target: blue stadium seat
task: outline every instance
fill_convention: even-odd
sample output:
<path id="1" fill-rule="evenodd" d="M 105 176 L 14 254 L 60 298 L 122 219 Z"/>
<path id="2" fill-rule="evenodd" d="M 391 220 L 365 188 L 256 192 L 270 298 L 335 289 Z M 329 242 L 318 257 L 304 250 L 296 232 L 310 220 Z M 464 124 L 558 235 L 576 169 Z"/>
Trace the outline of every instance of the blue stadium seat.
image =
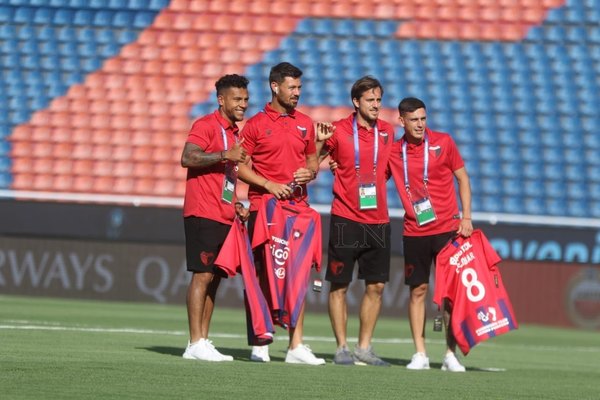
<path id="1" fill-rule="evenodd" d="M 120 10 L 122 9 L 126 9 L 128 7 L 128 3 L 127 0 L 109 0 L 108 4 L 108 8 Z"/>
<path id="2" fill-rule="evenodd" d="M 588 196 L 587 186 L 585 182 L 569 182 L 566 186 L 562 188 L 566 194 L 569 199 L 578 200 L 587 200 Z"/>
<path id="3" fill-rule="evenodd" d="M 600 204 L 600 182 L 592 182 L 590 183 L 589 183 L 587 188 L 590 199 L 590 201 Z"/>
<path id="4" fill-rule="evenodd" d="M 329 36 L 334 30 L 334 26 L 332 19 L 328 18 L 320 18 L 312 20 L 312 25 L 311 30 L 308 34 L 316 35 Z"/>
<path id="5" fill-rule="evenodd" d="M 137 12 L 135 15 L 133 22 L 133 27 L 142 29 L 147 27 L 152 24 L 156 14 L 151 12 Z"/>
<path id="6" fill-rule="evenodd" d="M 112 20 L 114 12 L 110 10 L 102 9 L 100 9 L 100 10 L 94 13 L 93 16 L 93 20 L 92 22 L 94 26 L 102 27 L 106 27 L 112 25 Z M 89 25 L 91 24 L 87 24 L 85 25 Z"/>
<path id="7" fill-rule="evenodd" d="M 529 197 L 525 198 L 522 210 L 524 210 L 525 213 L 535 215 L 543 215 L 547 214 L 544 198 L 538 196 Z"/>
<path id="8" fill-rule="evenodd" d="M 10 172 L 11 166 L 11 160 L 10 158 L 3 155 L 1 156 L 0 157 L 0 172 L 5 173 Z M 1 139 L 0 139 L 0 140 L 4 141 Z"/>
<path id="9" fill-rule="evenodd" d="M 147 8 L 155 11 L 159 11 L 168 6 L 170 1 L 171 0 L 150 0 Z M 135 0 L 130 0 L 133 1 Z"/>
<path id="10" fill-rule="evenodd" d="M 569 200 L 566 207 L 569 214 L 569 216 L 580 217 L 588 217 L 590 213 L 590 204 L 584 199 L 576 199 L 572 200 Z"/>
<path id="11" fill-rule="evenodd" d="M 118 27 L 125 28 L 129 28 L 133 27 L 134 17 L 134 12 L 120 10 L 115 13 L 113 19 L 113 26 Z"/>
<path id="12" fill-rule="evenodd" d="M 380 20 L 375 22 L 375 33 L 377 37 L 386 38 L 394 35 L 397 30 L 399 24 L 397 21 L 385 20 Z"/>
<path id="13" fill-rule="evenodd" d="M 95 9 L 104 9 L 108 7 L 109 1 L 110 0 L 89 0 L 89 7 Z"/>
<path id="14" fill-rule="evenodd" d="M 9 188 L 12 182 L 12 176 L 10 173 L 6 172 L 0 172 L 0 188 Z"/>
<path id="15" fill-rule="evenodd" d="M 547 211 L 547 214 L 553 216 L 565 216 L 568 210 L 566 208 L 566 199 L 547 198 L 545 202 L 545 206 Z"/>
<path id="16" fill-rule="evenodd" d="M 523 200 L 519 197 L 507 196 L 502 197 L 502 207 L 501 212 L 512 214 L 521 214 L 523 206 Z"/>
<path id="17" fill-rule="evenodd" d="M 482 211 L 487 212 L 501 212 L 503 208 L 502 200 L 495 194 L 493 195 L 489 195 L 481 196 L 481 204 L 480 206 Z"/>
<path id="18" fill-rule="evenodd" d="M 128 44 L 133 42 L 137 40 L 138 34 L 137 32 L 132 30 L 124 29 L 119 32 L 117 36 L 117 42 L 122 45 Z"/>
<path id="19" fill-rule="evenodd" d="M 95 40 L 99 43 L 102 44 L 117 44 L 117 40 L 116 38 L 113 30 L 106 28 L 102 29 L 100 29 L 96 30 Z"/>
<path id="20" fill-rule="evenodd" d="M 69 6 L 75 8 L 86 8 L 89 3 L 88 4 L 88 0 L 70 0 L 69 2 Z"/>
<path id="21" fill-rule="evenodd" d="M 302 35 L 310 35 L 313 30 L 313 19 L 309 18 L 305 18 L 301 20 L 300 20 L 296 26 L 295 32 Z"/>
<path id="22" fill-rule="evenodd" d="M 501 185 L 502 193 L 506 195 L 510 195 L 512 197 L 522 196 L 524 193 L 523 183 L 520 179 L 514 178 L 509 178 L 501 180 Z"/>
<path id="23" fill-rule="evenodd" d="M 128 3 L 128 8 L 134 10 L 151 10 L 150 5 L 150 1 L 148 0 L 129 0 Z M 159 10 L 168 5 L 168 1 L 164 6 L 157 9 L 158 10 Z"/>
<path id="24" fill-rule="evenodd" d="M 323 188 L 316 185 L 308 185 L 309 194 L 309 198 L 311 203 L 316 204 L 331 204 L 332 200 L 333 200 L 333 196 L 330 189 Z"/>
<path id="25" fill-rule="evenodd" d="M 71 25 L 74 17 L 75 11 L 72 9 L 64 8 L 61 8 L 57 9 L 54 15 L 53 23 L 56 25 Z"/>
<path id="26" fill-rule="evenodd" d="M 333 34 L 337 36 L 345 37 L 349 37 L 354 35 L 354 25 L 350 19 L 346 18 L 340 18 L 333 21 Z"/>

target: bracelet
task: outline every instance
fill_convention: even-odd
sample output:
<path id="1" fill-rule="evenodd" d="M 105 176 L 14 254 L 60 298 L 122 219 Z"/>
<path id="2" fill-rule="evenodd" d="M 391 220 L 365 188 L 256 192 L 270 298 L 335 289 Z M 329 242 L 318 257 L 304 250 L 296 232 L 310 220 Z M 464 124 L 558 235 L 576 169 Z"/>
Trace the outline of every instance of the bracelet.
<path id="1" fill-rule="evenodd" d="M 224 159 L 224 151 L 221 151 L 220 154 L 220 161 L 223 161 Z"/>

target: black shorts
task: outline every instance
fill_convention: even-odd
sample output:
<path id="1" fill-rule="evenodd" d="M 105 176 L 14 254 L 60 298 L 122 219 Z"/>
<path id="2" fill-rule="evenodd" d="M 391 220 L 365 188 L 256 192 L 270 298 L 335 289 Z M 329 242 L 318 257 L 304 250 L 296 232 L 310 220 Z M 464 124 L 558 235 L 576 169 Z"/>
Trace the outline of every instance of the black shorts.
<path id="1" fill-rule="evenodd" d="M 441 250 L 455 235 L 454 231 L 450 232 L 427 236 L 403 236 L 404 266 L 405 284 L 411 286 L 417 286 L 429 282 L 432 264 L 433 264 L 437 255 Z"/>
<path id="2" fill-rule="evenodd" d="M 225 240 L 230 229 L 230 225 L 220 223 L 209 219 L 191 216 L 184 218 L 184 224 L 186 244 L 186 252 L 187 270 L 194 272 L 211 272 L 224 276 L 223 271 L 215 266 L 214 262 Z"/>
<path id="3" fill-rule="evenodd" d="M 377 282 L 385 282 L 389 281 L 391 249 L 391 231 L 389 223 L 381 224 L 363 224 L 342 217 L 331 215 L 328 251 L 328 264 L 325 279 L 330 282 L 339 283 L 350 283 L 353 278 L 354 265 L 358 261 L 358 278 L 366 281 Z"/>

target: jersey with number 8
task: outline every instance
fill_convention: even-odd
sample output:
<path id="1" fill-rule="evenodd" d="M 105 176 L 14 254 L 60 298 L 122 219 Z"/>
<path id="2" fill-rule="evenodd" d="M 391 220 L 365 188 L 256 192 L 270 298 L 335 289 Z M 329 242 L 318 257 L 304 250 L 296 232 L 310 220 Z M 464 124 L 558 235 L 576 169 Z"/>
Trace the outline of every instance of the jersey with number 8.
<path id="1" fill-rule="evenodd" d="M 452 308 L 451 327 L 460 349 L 466 355 L 473 346 L 482 341 L 517 328 L 517 324 L 511 304 L 503 284 L 497 265 L 501 260 L 486 238 L 480 230 L 475 230 L 470 238 L 459 237 L 441 250 L 436 259 L 436 280 L 433 300 L 438 306 L 442 305 L 444 299 L 448 299 Z"/>

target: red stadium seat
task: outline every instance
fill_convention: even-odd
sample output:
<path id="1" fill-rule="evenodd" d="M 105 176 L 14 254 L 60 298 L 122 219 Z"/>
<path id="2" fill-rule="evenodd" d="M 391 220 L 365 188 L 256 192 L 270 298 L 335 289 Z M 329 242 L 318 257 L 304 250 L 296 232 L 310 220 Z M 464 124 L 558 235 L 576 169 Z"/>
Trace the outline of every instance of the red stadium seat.
<path id="1" fill-rule="evenodd" d="M 94 170 L 94 176 L 113 176 L 113 164 L 111 161 L 107 160 L 95 160 L 92 169 L 93 172 Z"/>
<path id="2" fill-rule="evenodd" d="M 28 189 L 43 191 L 48 191 L 53 190 L 54 186 L 54 176 L 49 173 L 36 173 L 33 178 L 32 187 Z"/>
<path id="3" fill-rule="evenodd" d="M 135 184 L 133 179 L 129 177 L 117 177 L 115 180 L 113 189 L 115 193 L 122 194 L 133 194 L 134 192 Z"/>
<path id="4" fill-rule="evenodd" d="M 53 184 L 52 191 L 64 192 L 68 192 L 73 191 L 74 183 L 74 177 L 70 175 L 55 175 L 53 178 Z"/>
<path id="5" fill-rule="evenodd" d="M 67 142 L 58 142 L 60 143 L 55 143 L 53 146 L 52 154 L 54 158 L 61 159 L 70 159 L 72 155 L 75 146 L 73 143 Z"/>
<path id="6" fill-rule="evenodd" d="M 96 176 L 93 181 L 92 191 L 98 193 L 104 194 L 108 194 L 113 193 L 114 184 L 116 179 L 111 176 Z"/>
<path id="7" fill-rule="evenodd" d="M 53 169 L 53 173 L 60 175 L 70 175 L 74 173 L 74 162 L 70 159 L 65 159 L 67 158 L 63 159 L 55 159 L 54 162 Z"/>

